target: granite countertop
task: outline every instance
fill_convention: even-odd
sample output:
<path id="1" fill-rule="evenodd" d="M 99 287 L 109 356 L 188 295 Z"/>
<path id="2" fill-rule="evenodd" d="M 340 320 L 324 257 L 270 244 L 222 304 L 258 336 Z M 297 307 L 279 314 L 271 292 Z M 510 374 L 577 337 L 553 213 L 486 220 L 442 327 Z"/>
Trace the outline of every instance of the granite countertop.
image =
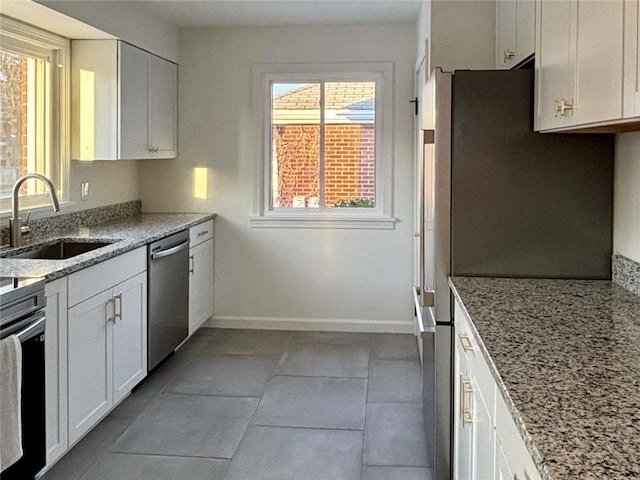
<path id="1" fill-rule="evenodd" d="M 0 277 L 44 277 L 47 282 L 67 275 L 90 266 L 203 222 L 214 218 L 216 214 L 164 213 L 142 213 L 105 223 L 83 227 L 73 228 L 50 239 L 39 239 L 31 244 L 37 244 L 50 243 L 59 238 L 72 239 L 80 238 L 92 241 L 115 241 L 107 246 L 63 260 L 40 260 L 30 259 L 0 258 L 0 272 Z M 1 257 L 12 251 L 29 250 L 29 243 L 19 248 L 0 252 Z"/>
<path id="2" fill-rule="evenodd" d="M 640 297 L 609 281 L 487 278 L 453 277 L 450 281 L 454 294 L 463 304 L 483 344 L 483 353 L 491 366 L 498 385 L 544 479 L 563 480 L 640 479 Z"/>

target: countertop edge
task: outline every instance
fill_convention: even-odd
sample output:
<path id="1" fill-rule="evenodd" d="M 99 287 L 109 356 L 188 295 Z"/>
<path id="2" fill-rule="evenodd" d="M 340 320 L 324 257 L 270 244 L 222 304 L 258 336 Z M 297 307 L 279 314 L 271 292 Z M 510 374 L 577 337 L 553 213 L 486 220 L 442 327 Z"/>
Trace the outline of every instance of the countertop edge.
<path id="1" fill-rule="evenodd" d="M 540 454 L 527 430 L 526 426 L 501 377 L 484 343 L 473 322 L 473 319 L 466 307 L 462 298 L 455 285 L 455 278 L 449 277 L 448 282 L 454 297 L 458 300 L 468 319 L 474 336 L 480 347 L 480 352 L 487 363 L 493 378 L 497 385 L 501 395 L 506 404 L 510 414 L 515 423 L 520 435 L 528 450 L 543 480 L 553 480 L 553 478 L 547 470 L 544 459 Z"/>
<path id="2" fill-rule="evenodd" d="M 42 277 L 47 282 L 51 282 L 133 250 L 137 249 L 157 240 L 216 218 L 216 213 L 206 214 L 188 213 L 184 215 L 198 215 L 198 217 L 176 223 L 170 227 L 143 237 L 134 239 L 122 239 L 112 244 L 110 249 L 97 253 L 93 251 L 82 254 L 67 260 L 40 260 L 28 259 L 33 269 L 33 275 L 23 274 L 28 268 L 13 267 L 21 273 L 14 276 L 35 277 Z M 34 243 L 42 243 L 55 238 L 76 238 L 84 237 L 71 231 L 54 237 L 41 239 Z M 0 260 L 10 262 L 22 260 L 6 257 Z M 89 235 L 85 238 L 109 238 L 99 234 L 94 236 Z M 146 212 L 141 215 L 165 215 L 162 213 Z M 166 216 L 177 215 L 182 215 L 179 213 L 167 213 Z M 119 220 L 124 224 L 129 216 Z M 12 276 L 3 270 L 2 275 Z M 107 224 L 118 224 L 118 220 Z M 51 262 L 61 262 L 58 265 Z M 102 225 L 96 225 L 92 227 L 99 227 Z M 10 271 L 11 267 L 6 268 Z"/>

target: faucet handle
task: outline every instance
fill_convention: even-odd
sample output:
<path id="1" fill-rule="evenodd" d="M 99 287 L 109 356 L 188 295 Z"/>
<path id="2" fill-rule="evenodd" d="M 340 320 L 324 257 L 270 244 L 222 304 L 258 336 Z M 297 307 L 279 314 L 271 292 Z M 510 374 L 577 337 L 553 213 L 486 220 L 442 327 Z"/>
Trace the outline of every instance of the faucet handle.
<path id="1" fill-rule="evenodd" d="M 26 235 L 30 233 L 30 227 L 29 223 L 31 212 L 29 211 L 28 210 L 26 219 L 23 224 L 20 225 L 20 231 L 21 235 Z"/>

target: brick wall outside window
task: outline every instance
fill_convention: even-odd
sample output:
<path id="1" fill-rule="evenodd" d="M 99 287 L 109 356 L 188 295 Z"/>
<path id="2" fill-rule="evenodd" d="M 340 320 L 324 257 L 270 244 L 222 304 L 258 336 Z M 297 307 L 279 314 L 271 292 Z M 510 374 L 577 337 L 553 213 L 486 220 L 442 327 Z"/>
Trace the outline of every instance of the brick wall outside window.
<path id="1" fill-rule="evenodd" d="M 340 200 L 349 200 L 361 198 L 375 200 L 375 144 L 374 127 L 370 125 L 346 124 L 348 125 L 327 125 L 325 131 L 325 206 L 330 207 Z"/>
<path id="2" fill-rule="evenodd" d="M 338 201 L 362 198 L 375 200 L 375 129 L 373 125 L 348 124 L 331 124 L 325 126 L 325 207 L 331 207 Z M 289 124 L 273 126 L 274 147 L 278 162 L 278 192 L 280 199 L 276 206 L 283 207 L 293 207 L 293 197 L 304 197 L 309 207 L 309 199 L 319 195 L 319 125 L 295 125 Z"/>

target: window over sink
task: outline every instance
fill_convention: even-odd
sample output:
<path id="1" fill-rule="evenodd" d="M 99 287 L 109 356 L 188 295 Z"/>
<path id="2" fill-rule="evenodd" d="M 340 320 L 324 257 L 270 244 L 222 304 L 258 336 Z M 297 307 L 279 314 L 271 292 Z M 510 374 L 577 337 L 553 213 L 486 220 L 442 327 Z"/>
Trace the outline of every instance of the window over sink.
<path id="1" fill-rule="evenodd" d="M 68 78 L 66 66 L 69 50 L 69 40 L 6 17 L 0 17 L 0 101 L 2 106 L 0 117 L 0 213 L 8 213 L 10 209 L 12 186 L 19 177 L 27 173 L 40 173 L 49 178 L 56 187 L 59 199 L 67 199 L 68 183 L 67 139 L 68 135 L 68 114 L 66 106 Z M 50 202 L 43 182 L 29 180 L 23 184 L 20 193 L 22 208 L 48 207 Z"/>
<path id="2" fill-rule="evenodd" d="M 364 228 L 393 228 L 395 220 L 391 215 L 392 129 L 392 95 L 393 67 L 391 63 L 359 63 L 355 64 L 283 65 L 254 65 L 254 91 L 258 128 L 262 133 L 261 151 L 256 186 L 255 210 L 251 222 L 253 227 Z"/>

